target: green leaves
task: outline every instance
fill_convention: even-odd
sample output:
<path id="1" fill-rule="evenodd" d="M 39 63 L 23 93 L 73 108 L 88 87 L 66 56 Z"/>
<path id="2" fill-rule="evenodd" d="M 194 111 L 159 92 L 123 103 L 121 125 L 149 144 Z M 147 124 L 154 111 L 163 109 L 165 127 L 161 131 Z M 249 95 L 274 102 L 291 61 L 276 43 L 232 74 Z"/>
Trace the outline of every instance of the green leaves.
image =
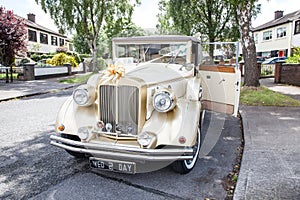
<path id="1" fill-rule="evenodd" d="M 300 63 L 300 47 L 295 47 L 297 48 L 293 48 L 293 56 L 288 57 L 287 61 L 285 62 L 290 63 Z"/>
<path id="2" fill-rule="evenodd" d="M 96 60 L 98 50 L 101 43 L 99 43 L 100 32 L 106 27 L 110 27 L 114 30 L 116 29 L 120 31 L 127 22 L 128 21 L 130 22 L 134 6 L 139 3 L 139 0 L 134 1 L 130 0 L 37 0 L 35 1 L 41 5 L 43 10 L 49 12 L 51 16 L 54 20 L 59 29 L 71 31 L 76 30 L 77 34 L 83 36 L 88 45 L 91 50 L 93 55 L 93 59 Z"/>
<path id="3" fill-rule="evenodd" d="M 162 0 L 159 2 L 160 14 L 158 15 L 160 24 L 159 27 L 161 33 L 177 33 L 187 35 L 193 35 L 197 33 L 201 33 L 202 37 L 211 42 L 217 41 L 232 40 L 236 41 L 239 35 L 237 29 L 237 27 L 234 12 L 232 5 L 227 2 L 229 1 L 219 0 L 207 0 L 203 1 L 193 0 L 184 0 L 180 1 L 176 0 Z"/>

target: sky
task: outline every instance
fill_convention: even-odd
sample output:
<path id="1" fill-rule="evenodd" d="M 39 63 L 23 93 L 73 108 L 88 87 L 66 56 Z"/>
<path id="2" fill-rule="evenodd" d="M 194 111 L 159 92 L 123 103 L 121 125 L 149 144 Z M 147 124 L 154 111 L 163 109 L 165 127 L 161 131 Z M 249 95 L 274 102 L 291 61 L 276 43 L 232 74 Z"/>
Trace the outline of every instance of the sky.
<path id="1" fill-rule="evenodd" d="M 44 12 L 35 2 L 35 0 L 0 0 L 0 5 L 4 6 L 8 10 L 13 10 L 15 14 L 20 16 L 26 18 L 28 13 L 34 13 L 36 16 L 36 23 L 51 29 L 57 32 L 57 29 L 49 15 Z M 300 9 L 299 4 L 299 0 L 258 0 L 262 4 L 261 11 L 262 12 L 253 22 L 253 27 L 256 27 L 269 21 L 274 19 L 274 13 L 276 10 L 280 10 L 284 11 L 284 15 Z M 159 12 L 158 8 L 158 4 L 159 0 L 141 0 L 141 5 L 135 8 L 132 19 L 135 24 L 143 28 L 155 28 L 158 22 L 156 17 Z"/>

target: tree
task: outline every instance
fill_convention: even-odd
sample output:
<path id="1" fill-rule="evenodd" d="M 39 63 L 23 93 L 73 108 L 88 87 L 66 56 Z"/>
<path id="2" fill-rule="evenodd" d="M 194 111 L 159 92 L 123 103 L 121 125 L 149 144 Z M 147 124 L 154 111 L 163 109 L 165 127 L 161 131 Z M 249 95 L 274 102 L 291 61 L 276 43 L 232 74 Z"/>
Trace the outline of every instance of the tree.
<path id="1" fill-rule="evenodd" d="M 105 26 L 105 30 L 104 31 L 103 36 L 106 36 L 106 40 L 108 41 L 107 47 L 108 47 L 111 53 L 112 49 L 112 38 L 117 37 L 121 37 L 140 36 L 145 35 L 145 33 L 143 29 L 135 25 L 133 22 L 123 19 L 122 21 L 120 20 L 113 22 L 115 23 L 110 23 L 109 25 Z"/>
<path id="2" fill-rule="evenodd" d="M 245 86 L 259 86 L 259 74 L 256 59 L 256 51 L 254 39 L 251 30 L 251 20 L 258 12 L 256 4 L 257 0 L 247 0 L 249 1 L 241 0 L 184 0 L 180 1 L 174 0 L 160 0 L 160 9 L 162 13 L 158 16 L 160 24 L 159 27 L 161 31 L 169 30 L 176 31 L 182 34 L 191 35 L 198 32 L 206 36 L 210 42 L 226 40 L 236 40 L 240 36 L 241 40 L 243 55 L 245 63 Z M 213 47 L 210 47 L 210 56 L 212 56 Z"/>
<path id="3" fill-rule="evenodd" d="M 161 12 L 158 16 L 160 25 L 158 27 L 162 33 L 174 32 L 186 35 L 193 35 L 199 33 L 207 38 L 209 42 L 221 41 L 228 40 L 237 40 L 238 36 L 237 26 L 235 25 L 236 21 L 234 17 L 233 7 L 228 1 L 224 0 L 180 0 L 182 1 L 174 0 L 161 0 L 159 3 L 159 8 Z M 213 47 L 214 46 L 210 45 L 210 55 L 213 56 Z"/>
<path id="4" fill-rule="evenodd" d="M 139 3 L 139 0 L 136 0 L 134 4 L 131 4 L 132 0 L 82 0 L 80 1 L 76 0 L 36 0 L 36 2 L 40 4 L 42 8 L 45 12 L 49 12 L 55 23 L 60 29 L 65 30 L 73 30 L 75 29 L 77 33 L 83 35 L 86 39 L 91 50 L 93 58 L 93 68 L 96 69 L 97 53 L 99 44 L 97 44 L 100 32 L 104 26 L 114 26 L 110 25 L 117 21 L 121 23 L 124 19 L 130 21 L 133 10 L 135 5 Z"/>
<path id="5" fill-rule="evenodd" d="M 257 0 L 250 0 L 246 1 L 242 0 L 230 0 L 230 3 L 235 7 L 237 19 L 239 26 L 240 35 L 243 55 L 245 72 L 244 77 L 244 86 L 252 86 L 257 87 L 260 85 L 259 80 L 260 73 L 257 66 L 256 50 L 254 38 L 251 30 L 252 26 L 252 16 L 255 16 L 259 11 L 256 5 Z"/>
<path id="6" fill-rule="evenodd" d="M 81 54 L 87 54 L 91 53 L 88 43 L 86 39 L 83 35 L 75 33 L 72 39 L 72 43 L 73 42 L 76 52 L 77 52 Z"/>
<path id="7" fill-rule="evenodd" d="M 1 58 L 0 63 L 7 66 L 11 65 L 14 61 L 15 56 L 18 52 L 22 53 L 26 52 L 27 48 L 26 40 L 27 36 L 27 30 L 26 28 L 24 19 L 19 18 L 14 15 L 13 12 L 2 7 L 0 7 L 0 60 Z"/>

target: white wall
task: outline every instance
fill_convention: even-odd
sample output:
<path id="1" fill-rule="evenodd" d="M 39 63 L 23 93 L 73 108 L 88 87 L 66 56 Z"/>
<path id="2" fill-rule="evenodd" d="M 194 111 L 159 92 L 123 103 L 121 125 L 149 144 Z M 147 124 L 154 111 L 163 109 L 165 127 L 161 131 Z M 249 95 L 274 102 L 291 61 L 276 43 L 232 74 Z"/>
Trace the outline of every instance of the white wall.
<path id="1" fill-rule="evenodd" d="M 290 43 L 292 43 L 291 45 L 292 49 L 294 47 L 300 47 L 300 34 L 296 34 L 296 35 L 293 34 L 292 38 L 292 42 Z M 295 23 L 294 21 L 292 31 L 294 33 Z"/>
<path id="2" fill-rule="evenodd" d="M 257 32 L 254 32 L 254 36 L 257 33 L 258 33 L 258 37 L 256 45 L 256 51 L 259 52 L 264 52 L 278 50 L 283 50 L 288 49 L 289 53 L 287 54 L 290 54 L 291 42 L 291 35 L 293 34 L 293 30 L 292 29 L 293 25 L 292 23 L 288 23 L 286 24 L 285 24 L 268 29 L 267 29 Z M 277 38 L 277 29 L 282 27 L 286 27 L 286 36 L 281 38 Z M 270 40 L 263 40 L 263 33 L 267 31 L 272 31 L 272 39 Z"/>
<path id="3" fill-rule="evenodd" d="M 67 39 L 56 35 L 41 31 L 37 30 L 33 28 L 27 28 L 34 31 L 36 31 L 37 41 L 38 42 L 28 41 L 27 44 L 27 48 L 29 52 L 36 51 L 33 48 L 33 46 L 38 44 L 40 48 L 39 49 L 37 52 L 42 53 L 56 52 L 56 48 L 60 46 L 59 43 L 60 38 L 64 39 L 64 46 L 66 46 L 69 51 L 69 43 L 71 43 L 65 40 Z M 48 44 L 44 44 L 40 43 L 40 34 L 41 32 L 48 35 Z M 51 45 L 51 36 L 53 36 L 57 37 L 57 46 L 55 45 Z"/>

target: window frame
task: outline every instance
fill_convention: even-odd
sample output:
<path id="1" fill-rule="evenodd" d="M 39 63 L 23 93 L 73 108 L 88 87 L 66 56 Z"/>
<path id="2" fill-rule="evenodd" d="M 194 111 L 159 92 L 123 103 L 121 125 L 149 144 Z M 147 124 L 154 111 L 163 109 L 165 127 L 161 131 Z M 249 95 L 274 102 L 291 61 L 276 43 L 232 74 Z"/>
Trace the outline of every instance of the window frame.
<path id="1" fill-rule="evenodd" d="M 51 36 L 51 45 L 56 46 L 58 46 L 58 40 L 56 36 Z"/>
<path id="2" fill-rule="evenodd" d="M 280 27 L 276 29 L 276 32 L 277 38 L 283 38 L 287 36 L 287 28 L 285 27 Z M 279 33 L 279 30 L 285 30 L 283 31 Z"/>
<path id="3" fill-rule="evenodd" d="M 69 51 L 73 51 L 73 46 L 70 42 L 68 46 Z"/>
<path id="4" fill-rule="evenodd" d="M 296 20 L 298 21 L 295 21 L 294 32 L 294 34 L 300 34 L 300 20 Z"/>
<path id="5" fill-rule="evenodd" d="M 258 40 L 259 34 L 258 33 L 254 33 L 254 40 L 255 44 L 258 44 Z"/>
<path id="6" fill-rule="evenodd" d="M 48 35 L 49 34 L 45 33 L 40 32 L 40 43 L 43 44 L 48 44 L 49 43 L 48 39 Z"/>
<path id="7" fill-rule="evenodd" d="M 273 36 L 272 38 L 273 31 L 272 30 L 268 30 L 268 31 L 263 32 L 263 41 L 267 41 L 272 40 Z M 269 33 L 269 36 L 265 36 L 266 33 Z"/>
<path id="8" fill-rule="evenodd" d="M 65 44 L 65 40 L 63 38 L 59 38 L 59 46 L 64 46 Z"/>
<path id="9" fill-rule="evenodd" d="M 35 42 L 37 42 L 37 31 L 36 31 L 29 29 L 28 30 L 28 41 Z M 31 37 L 32 36 L 34 37 Z"/>

